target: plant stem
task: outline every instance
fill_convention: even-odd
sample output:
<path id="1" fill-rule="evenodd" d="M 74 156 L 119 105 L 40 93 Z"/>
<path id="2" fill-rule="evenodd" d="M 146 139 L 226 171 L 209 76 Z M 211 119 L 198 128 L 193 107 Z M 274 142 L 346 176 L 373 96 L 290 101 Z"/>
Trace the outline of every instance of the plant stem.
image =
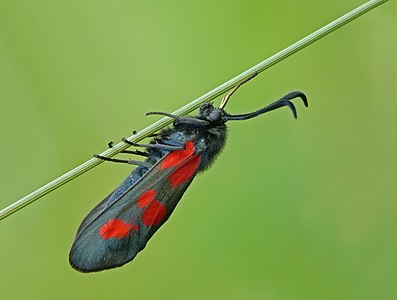
<path id="1" fill-rule="evenodd" d="M 321 38 L 358 17 L 388 0 L 371 0 L 362 5 L 323 27 L 270 57 L 205 94 L 172 113 L 178 115 L 185 115 L 196 109 L 203 103 L 213 99 L 228 91 L 238 83 L 255 73 L 259 73 L 274 65 Z M 5 218 L 64 184 L 79 176 L 103 162 L 103 160 L 96 158 L 91 159 L 61 176 L 17 201 L 0 211 L 0 220 Z M 169 118 L 165 117 L 145 128 L 127 139 L 133 142 L 137 142 L 169 125 L 173 120 Z M 112 157 L 129 147 L 126 143 L 121 142 L 113 147 L 99 154 L 107 157 Z"/>

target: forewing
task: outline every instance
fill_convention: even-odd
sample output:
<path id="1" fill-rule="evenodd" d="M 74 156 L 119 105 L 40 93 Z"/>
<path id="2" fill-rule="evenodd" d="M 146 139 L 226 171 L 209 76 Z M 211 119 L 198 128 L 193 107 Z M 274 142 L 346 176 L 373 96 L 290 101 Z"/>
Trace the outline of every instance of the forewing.
<path id="1" fill-rule="evenodd" d="M 122 183 L 119 187 L 112 192 L 103 200 L 94 207 L 90 212 L 84 219 L 80 225 L 77 231 L 76 236 L 80 234 L 83 229 L 94 220 L 106 209 L 114 202 L 119 200 L 126 192 L 133 188 L 133 185 L 137 183 L 137 178 L 134 178 L 131 173 Z M 142 179 L 144 178 L 139 178 Z"/>
<path id="2" fill-rule="evenodd" d="M 112 268 L 123 265 L 134 258 L 138 252 L 143 249 L 150 238 L 169 217 L 196 174 L 200 161 L 200 156 L 195 153 L 194 144 L 188 141 L 185 149 L 171 152 L 147 172 L 141 179 L 107 207 L 104 200 L 91 211 L 80 227 L 70 253 L 70 262 L 73 267 L 82 272 L 89 272 Z"/>

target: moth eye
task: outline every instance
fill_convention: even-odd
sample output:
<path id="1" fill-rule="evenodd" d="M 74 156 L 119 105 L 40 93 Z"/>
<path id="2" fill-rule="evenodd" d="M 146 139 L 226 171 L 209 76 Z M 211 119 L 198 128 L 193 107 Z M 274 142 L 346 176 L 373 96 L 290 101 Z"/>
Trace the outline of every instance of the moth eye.
<path id="1" fill-rule="evenodd" d="M 219 122 L 221 118 L 221 115 L 219 111 L 214 109 L 214 110 L 211 111 L 209 115 L 209 119 L 214 122 Z"/>

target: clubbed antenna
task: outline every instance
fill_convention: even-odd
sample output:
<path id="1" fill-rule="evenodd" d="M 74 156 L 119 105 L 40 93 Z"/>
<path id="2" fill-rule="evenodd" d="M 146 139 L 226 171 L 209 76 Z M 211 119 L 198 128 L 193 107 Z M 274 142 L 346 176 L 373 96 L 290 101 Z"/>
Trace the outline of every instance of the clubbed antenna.
<path id="1" fill-rule="evenodd" d="M 281 98 L 262 108 L 254 112 L 248 113 L 247 114 L 231 115 L 227 114 L 225 118 L 226 118 L 227 122 L 229 120 L 246 120 L 257 116 L 276 109 L 286 106 L 290 108 L 295 119 L 297 118 L 297 114 L 296 109 L 294 105 L 290 100 L 297 98 L 301 98 L 306 108 L 308 105 L 307 97 L 302 92 L 298 91 L 294 91 L 289 93 Z"/>

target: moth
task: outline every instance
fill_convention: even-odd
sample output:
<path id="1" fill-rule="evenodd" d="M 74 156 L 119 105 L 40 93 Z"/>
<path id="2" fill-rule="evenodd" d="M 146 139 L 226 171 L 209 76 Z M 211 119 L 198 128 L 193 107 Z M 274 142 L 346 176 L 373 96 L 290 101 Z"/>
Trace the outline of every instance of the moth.
<path id="1" fill-rule="evenodd" d="M 297 117 L 296 109 L 291 100 L 299 97 L 307 108 L 308 102 L 306 97 L 301 91 L 293 91 L 274 102 L 256 111 L 250 113 L 234 115 L 227 113 L 224 109 L 230 97 L 249 78 L 236 85 L 222 100 L 220 105 L 217 109 L 212 103 L 205 103 L 201 105 L 197 116 L 179 116 L 163 112 L 150 112 L 146 115 L 160 115 L 167 116 L 173 119 L 173 126 L 162 130 L 152 138 L 148 144 L 133 143 L 126 139 L 122 140 L 134 147 L 143 147 L 145 151 L 137 150 L 125 152 L 144 157 L 144 161 L 115 159 L 96 155 L 100 159 L 138 165 L 130 175 L 86 216 L 79 227 L 69 255 L 69 260 L 72 267 L 81 272 L 94 272 L 113 268 L 121 266 L 132 260 L 144 248 L 151 237 L 168 219 L 196 175 L 210 167 L 224 147 L 227 137 L 227 121 L 246 120 L 285 106 L 291 110 L 293 117 Z"/>

